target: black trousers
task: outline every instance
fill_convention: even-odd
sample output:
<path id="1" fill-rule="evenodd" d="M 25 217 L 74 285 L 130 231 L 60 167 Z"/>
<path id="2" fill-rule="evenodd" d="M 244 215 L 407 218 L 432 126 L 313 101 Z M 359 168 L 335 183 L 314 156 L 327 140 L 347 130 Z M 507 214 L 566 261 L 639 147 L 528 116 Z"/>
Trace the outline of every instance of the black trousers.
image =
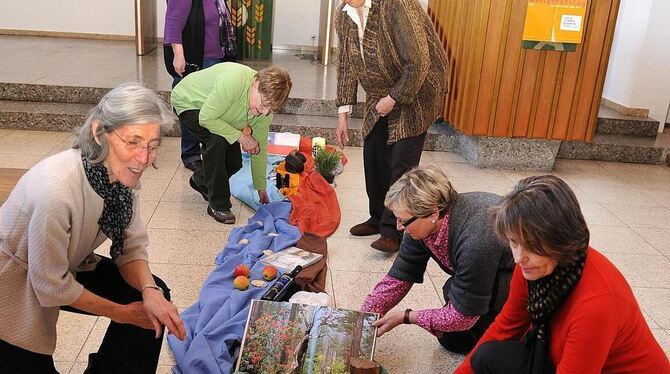
<path id="1" fill-rule="evenodd" d="M 551 362 L 543 362 L 543 365 L 534 364 L 535 369 L 531 371 L 531 355 L 528 348 L 524 342 L 518 341 L 489 341 L 478 347 L 471 357 L 471 365 L 475 373 L 490 374 L 497 373 L 497 374 L 540 373 L 552 374 L 556 371 Z"/>
<path id="2" fill-rule="evenodd" d="M 162 342 L 162 336 L 156 339 L 154 330 L 147 330 L 134 325 L 122 324 L 111 321 L 97 353 L 90 353 L 88 367 L 84 373 L 156 373 Z M 97 265 L 95 270 L 77 273 L 76 278 L 86 289 L 102 297 L 120 304 L 127 304 L 137 301 L 142 301 L 141 293 L 126 283 L 115 264 L 108 258 L 103 257 Z M 58 373 L 55 368 L 52 356 L 32 352 L 0 340 L 0 373 Z M 166 299 L 170 300 L 170 294 L 167 285 L 159 278 L 154 276 L 155 283 L 164 289 Z M 60 309 L 76 313 L 91 315 L 86 312 L 67 306 Z"/>
<path id="3" fill-rule="evenodd" d="M 221 136 L 214 134 L 199 124 L 199 110 L 188 110 L 179 115 L 180 120 L 202 145 L 202 155 L 203 167 L 197 170 L 193 175 L 193 180 L 208 197 L 210 206 L 213 210 L 222 211 L 229 210 L 232 206 L 230 199 L 231 195 L 230 191 L 229 178 L 242 168 L 242 160 L 240 144 L 236 142 L 229 144 L 227 140 Z"/>
<path id="4" fill-rule="evenodd" d="M 401 234 L 396 227 L 396 218 L 391 211 L 384 206 L 385 197 L 390 187 L 399 177 L 412 168 L 418 166 L 423 149 L 426 133 L 413 137 L 399 140 L 393 144 L 387 144 L 388 138 L 388 117 L 380 117 L 370 133 L 365 139 L 363 152 L 366 189 L 369 201 L 370 225 L 379 226 L 381 238 L 389 238 L 400 241 Z"/>
<path id="5" fill-rule="evenodd" d="M 498 313 L 495 311 L 489 311 L 488 313 L 480 317 L 471 329 L 464 331 L 457 331 L 444 333 L 438 340 L 444 348 L 452 352 L 460 354 L 466 354 L 470 352 L 494 320 Z"/>

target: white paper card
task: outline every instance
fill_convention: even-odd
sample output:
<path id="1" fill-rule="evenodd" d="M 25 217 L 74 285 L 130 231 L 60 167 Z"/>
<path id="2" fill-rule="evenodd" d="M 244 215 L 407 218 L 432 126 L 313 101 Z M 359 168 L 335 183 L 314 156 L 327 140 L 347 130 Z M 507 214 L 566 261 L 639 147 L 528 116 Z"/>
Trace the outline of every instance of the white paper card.
<path id="1" fill-rule="evenodd" d="M 571 31 L 578 32 L 581 30 L 582 20 L 583 16 L 571 15 L 562 15 L 560 25 L 560 30 L 565 31 Z"/>

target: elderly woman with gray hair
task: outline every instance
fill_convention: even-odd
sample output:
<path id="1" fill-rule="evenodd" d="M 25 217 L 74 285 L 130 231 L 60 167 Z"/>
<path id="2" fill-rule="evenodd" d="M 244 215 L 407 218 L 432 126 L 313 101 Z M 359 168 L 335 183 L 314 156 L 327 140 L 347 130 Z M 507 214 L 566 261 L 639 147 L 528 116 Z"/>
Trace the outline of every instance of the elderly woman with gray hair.
<path id="1" fill-rule="evenodd" d="M 402 323 L 418 325 L 434 335 L 445 348 L 455 353 L 466 353 L 470 351 L 498 314 L 506 300 L 514 262 L 509 248 L 497 241 L 488 217 L 489 209 L 500 201 L 500 196 L 484 192 L 456 193 L 444 173 L 434 168 L 418 168 L 409 171 L 390 187 L 385 200 L 385 206 L 392 210 L 397 220 L 397 228 L 404 231 L 399 253 L 391 269 L 363 303 L 362 310 L 384 314 L 375 324 L 381 336 Z M 442 289 L 446 305 L 437 309 L 389 311 L 407 295 L 414 283 L 422 283 L 428 262 L 432 258 L 449 277 Z"/>
<path id="2" fill-rule="evenodd" d="M 161 139 L 161 127 L 173 123 L 171 111 L 152 91 L 134 83 L 126 83 L 110 91 L 90 113 L 85 123 L 78 131 L 72 148 L 42 160 L 24 175 L 0 210 L 0 351 L 0 373 L 32 372 L 56 373 L 52 355 L 56 345 L 56 325 L 60 310 L 109 317 L 111 321 L 98 352 L 90 354 L 87 373 L 154 373 L 157 367 L 164 327 L 181 339 L 185 338 L 185 331 L 176 307 L 170 302 L 169 290 L 163 281 L 151 274 L 148 264 L 146 248 L 148 244 L 147 231 L 140 217 L 137 189 L 144 170 L 154 162 Z M 93 253 L 106 239 L 111 239 L 110 259 Z"/>

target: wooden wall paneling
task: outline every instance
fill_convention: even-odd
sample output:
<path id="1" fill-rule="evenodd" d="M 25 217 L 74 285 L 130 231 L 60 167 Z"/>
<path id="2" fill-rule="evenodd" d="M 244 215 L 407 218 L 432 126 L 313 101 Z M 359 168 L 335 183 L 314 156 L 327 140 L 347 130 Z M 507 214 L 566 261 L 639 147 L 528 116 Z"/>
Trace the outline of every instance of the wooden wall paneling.
<path id="1" fill-rule="evenodd" d="M 566 53 L 564 68 L 557 104 L 555 120 L 553 122 L 550 139 L 566 139 L 568 132 L 568 127 L 571 120 L 572 122 L 573 102 L 574 96 L 577 84 L 580 65 L 581 56 L 584 49 L 580 43 L 577 47 L 575 52 Z"/>
<path id="2" fill-rule="evenodd" d="M 518 80 L 519 86 L 517 97 L 516 111 L 514 114 L 514 120 L 512 124 L 512 136 L 517 137 L 526 137 L 531 126 L 530 121 L 531 115 L 533 108 L 536 104 L 535 92 L 538 79 L 541 75 L 540 65 L 541 59 L 541 51 L 525 49 L 523 52 L 524 56 L 524 61 L 521 65 L 522 71 Z"/>
<path id="3" fill-rule="evenodd" d="M 598 75 L 599 77 L 595 92 L 595 97 L 602 97 L 612 45 L 618 15 L 620 6 L 620 0 L 612 0 L 605 39 L 605 44 L 602 52 Z M 586 139 L 593 139 L 597 127 L 597 123 L 601 100 L 593 100 L 592 105 L 589 125 L 586 136 Z"/>
<path id="4" fill-rule="evenodd" d="M 485 45 L 483 50 L 482 65 L 478 92 L 477 96 L 474 122 L 476 131 L 480 133 L 479 129 L 483 129 L 482 134 L 489 134 L 491 130 L 493 121 L 492 112 L 495 108 L 494 101 L 494 96 L 497 78 L 499 71 L 501 51 L 504 49 L 504 39 L 502 38 L 505 20 L 505 16 L 506 2 L 495 0 L 489 3 L 489 12 L 486 21 Z"/>
<path id="5" fill-rule="evenodd" d="M 500 47 L 496 69 L 496 76 L 494 85 L 493 98 L 489 123 L 488 128 L 488 134 L 496 136 L 506 136 L 507 130 L 500 127 L 496 128 L 496 114 L 498 109 L 500 93 L 503 80 L 504 64 L 506 57 L 505 52 L 507 48 L 509 26 L 512 19 L 512 11 L 513 1 L 506 1 L 505 6 L 501 36 Z"/>
<path id="6" fill-rule="evenodd" d="M 480 134 L 485 135 L 485 130 L 478 132 L 475 128 L 474 122 L 477 94 L 479 87 L 483 54 L 483 50 L 486 35 L 483 31 L 486 27 L 484 22 L 485 16 L 488 12 L 488 1 L 477 1 L 477 5 L 470 8 L 473 10 L 469 15 L 469 19 L 466 26 L 470 31 L 468 40 L 466 44 L 467 53 L 465 57 L 466 71 L 465 70 L 464 92 L 459 109 L 460 127 L 467 133 Z"/>
<path id="7" fill-rule="evenodd" d="M 451 71 L 450 69 L 451 76 L 450 83 L 451 87 L 449 97 L 450 95 L 449 110 L 448 117 L 450 122 L 458 126 L 457 109 L 458 100 L 461 95 L 462 80 L 463 76 L 461 72 L 464 67 L 462 63 L 463 46 L 464 42 L 465 34 L 462 29 L 465 25 L 463 20 L 466 16 L 467 4 L 464 4 L 464 0 L 452 0 L 452 6 L 453 10 L 451 14 L 455 17 L 455 22 L 452 22 L 448 31 L 448 39 L 454 41 L 447 46 L 451 51 Z"/>
<path id="8" fill-rule="evenodd" d="M 487 135 L 487 123 L 479 123 L 475 121 L 477 109 L 480 103 L 478 102 L 479 93 L 482 89 L 482 75 L 484 60 L 485 48 L 487 44 L 487 31 L 491 4 L 491 0 L 483 0 L 480 4 L 475 15 L 475 21 L 474 26 L 477 32 L 475 33 L 476 37 L 472 46 L 473 52 L 473 59 L 470 67 L 472 71 L 469 75 L 470 80 L 469 85 L 468 99 L 465 104 L 466 111 L 465 114 L 465 121 L 471 129 L 470 132 L 477 135 Z"/>
<path id="9" fill-rule="evenodd" d="M 552 113 L 555 102 L 557 81 L 561 78 L 558 73 L 561 65 L 561 52 L 553 51 L 547 51 L 544 55 L 544 62 L 542 74 L 539 84 L 538 99 L 536 107 L 531 119 L 533 126 L 529 133 L 530 138 L 547 138 L 549 133 L 549 125 L 553 117 Z"/>
<path id="10" fill-rule="evenodd" d="M 494 131 L 494 136 L 510 136 L 511 123 L 513 123 L 514 106 L 518 86 L 517 82 L 517 78 L 520 74 L 519 67 L 520 60 L 524 60 L 521 45 L 521 38 L 523 31 L 523 25 L 527 0 L 512 0 L 512 4 L 509 25 L 507 30 L 506 45 L 504 52 L 505 57 L 503 65 L 501 84 L 498 95 L 498 100 L 495 114 Z"/>
<path id="11" fill-rule="evenodd" d="M 604 45 L 611 5 L 610 1 L 595 1 L 590 15 L 590 19 L 588 24 L 589 32 L 584 38 L 588 37 L 588 47 L 582 62 L 582 81 L 577 93 L 578 100 L 576 104 L 575 117 L 574 121 L 571 123 L 572 127 L 569 132 L 568 139 L 573 140 L 584 140 L 588 131 L 588 127 L 594 125 L 590 119 L 592 104 L 594 100 L 601 101 L 602 92 L 596 99 L 593 94 L 595 90 L 599 76 L 601 58 Z"/>

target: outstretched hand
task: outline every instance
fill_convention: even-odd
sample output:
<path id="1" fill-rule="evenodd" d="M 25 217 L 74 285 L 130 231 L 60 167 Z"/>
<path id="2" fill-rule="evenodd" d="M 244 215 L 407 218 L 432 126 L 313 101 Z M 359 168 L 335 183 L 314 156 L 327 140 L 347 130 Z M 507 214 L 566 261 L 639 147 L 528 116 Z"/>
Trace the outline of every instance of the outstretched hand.
<path id="1" fill-rule="evenodd" d="M 186 339 L 186 332 L 183 322 L 175 305 L 165 299 L 163 295 L 160 291 L 153 289 L 146 289 L 143 293 L 144 302 L 142 303 L 145 311 L 151 323 L 152 327 L 156 332 L 157 339 L 161 334 L 164 326 L 168 329 L 168 331 L 180 340 Z"/>
<path id="2" fill-rule="evenodd" d="M 377 332 L 377 336 L 380 337 L 394 328 L 403 323 L 404 317 L 404 311 L 390 311 L 378 320 L 373 322 L 371 325 L 378 328 Z"/>

